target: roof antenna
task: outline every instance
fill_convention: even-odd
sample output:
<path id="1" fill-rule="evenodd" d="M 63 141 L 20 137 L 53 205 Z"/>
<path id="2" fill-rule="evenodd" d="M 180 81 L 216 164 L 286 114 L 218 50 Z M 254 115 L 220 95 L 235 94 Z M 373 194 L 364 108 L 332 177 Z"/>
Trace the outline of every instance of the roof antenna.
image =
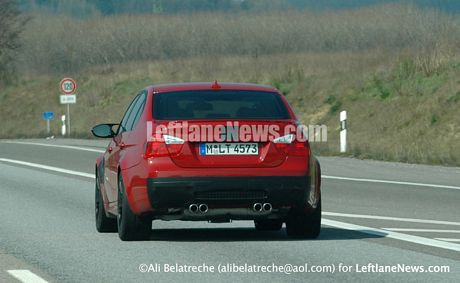
<path id="1" fill-rule="evenodd" d="M 213 84 L 211 86 L 212 89 L 221 89 L 221 85 L 219 84 L 217 80 L 215 80 Z"/>

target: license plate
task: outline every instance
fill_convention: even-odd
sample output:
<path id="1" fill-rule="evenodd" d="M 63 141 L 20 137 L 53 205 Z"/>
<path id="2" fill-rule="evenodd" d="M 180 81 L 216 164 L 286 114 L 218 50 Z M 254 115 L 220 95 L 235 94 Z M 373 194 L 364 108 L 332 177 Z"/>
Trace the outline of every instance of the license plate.
<path id="1" fill-rule="evenodd" d="M 258 155 L 258 143 L 200 143 L 200 155 Z"/>

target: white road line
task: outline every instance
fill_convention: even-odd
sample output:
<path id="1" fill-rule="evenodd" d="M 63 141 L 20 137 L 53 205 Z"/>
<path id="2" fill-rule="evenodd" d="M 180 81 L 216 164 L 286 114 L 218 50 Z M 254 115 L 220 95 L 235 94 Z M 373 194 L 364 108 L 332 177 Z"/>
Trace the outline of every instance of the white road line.
<path id="1" fill-rule="evenodd" d="M 452 250 L 456 251 L 460 251 L 460 245 L 411 235 L 369 227 L 331 220 L 327 219 L 323 219 L 323 224 L 330 226 L 348 230 L 351 230 L 374 235 L 396 239 L 409 242 Z M 460 223 L 456 222 L 439 221 L 429 220 L 390 217 L 376 216 L 352 214 L 345 214 L 329 212 L 323 212 L 324 215 L 335 216 L 342 216 L 356 218 L 364 218 L 377 219 L 428 223 L 443 224 L 456 225 L 460 225 Z M 0 158 L 0 161 L 10 163 L 28 166 L 63 173 L 80 176 L 91 178 L 95 178 L 93 174 L 86 173 L 70 170 L 44 165 L 22 161 Z M 22 281 L 25 282 L 35 282 L 33 281 Z"/>
<path id="2" fill-rule="evenodd" d="M 382 229 L 391 231 L 404 232 L 425 232 L 444 233 L 460 233 L 460 230 L 456 230 L 438 229 L 422 229 L 404 228 L 382 228 Z"/>
<path id="3" fill-rule="evenodd" d="M 445 225 L 460 226 L 460 222 L 443 221 L 435 220 L 418 219 L 410 218 L 389 217 L 385 216 L 366 215 L 358 214 L 348 214 L 344 213 L 328 212 L 322 212 L 323 215 L 330 216 L 334 216 L 351 218 L 362 219 L 368 219 L 387 220 L 391 221 L 408 222 L 416 223 L 435 224 Z"/>
<path id="4" fill-rule="evenodd" d="M 460 190 L 460 187 L 447 185 L 433 184 L 410 182 L 399 181 L 385 180 L 373 179 L 359 178 L 343 177 L 326 175 L 322 175 L 322 178 L 327 179 L 333 179 L 340 180 L 361 182 L 380 183 L 394 184 L 403 185 L 415 186 L 426 187 L 431 187 L 451 189 Z M 49 147 L 63 148 L 70 149 L 86 151 L 102 153 L 106 152 L 102 150 L 85 147 L 64 145 L 60 145 L 48 144 L 32 142 L 10 141 L 0 141 L 0 142 L 5 143 L 18 144 L 33 145 Z"/>
<path id="5" fill-rule="evenodd" d="M 394 184 L 403 185 L 415 186 L 426 187 L 431 187 L 442 188 L 460 190 L 460 187 L 456 186 L 443 185 L 435 184 L 420 183 L 412 182 L 396 181 L 386 180 L 370 179 L 360 178 L 340 177 L 336 176 L 322 175 L 321 177 L 325 179 L 333 179 L 351 181 L 361 182 L 382 183 Z"/>
<path id="6" fill-rule="evenodd" d="M 460 242 L 460 239 L 452 238 L 436 238 L 434 239 L 442 241 L 455 242 Z"/>
<path id="7" fill-rule="evenodd" d="M 30 142 L 8 141 L 0 141 L 3 143 L 15 144 L 34 145 L 48 147 L 54 147 L 59 148 L 72 149 L 77 150 L 94 152 L 103 153 L 106 151 L 104 150 L 102 150 L 85 147 L 76 146 L 62 145 L 49 144 Z"/>
<path id="8" fill-rule="evenodd" d="M 405 222 L 435 224 L 447 225 L 460 226 L 460 222 L 443 221 L 435 220 L 418 219 L 410 218 L 404 218 L 381 216 L 372 215 L 352 214 L 340 213 L 323 211 L 322 214 L 328 216 L 334 216 L 351 218 L 364 219 L 372 219 L 385 220 Z M 0 158 L 0 162 L 4 162 L 22 165 L 37 168 L 73 175 L 85 177 L 93 179 L 95 174 L 92 174 L 76 171 L 50 166 L 34 163 L 16 160 L 4 158 Z"/>
<path id="9" fill-rule="evenodd" d="M 94 179 L 95 175 L 93 174 L 85 173 L 61 168 L 50 166 L 34 163 L 15 160 L 4 158 L 0 158 L 0 162 L 3 162 L 17 164 L 46 170 L 78 176 L 90 178 Z"/>
<path id="10" fill-rule="evenodd" d="M 28 270 L 7 270 L 8 273 L 20 281 L 24 283 L 48 283 L 48 281 L 47 281 L 35 274 Z"/>
<path id="11" fill-rule="evenodd" d="M 383 237 L 390 238 L 413 243 L 440 248 L 446 249 L 454 251 L 460 251 L 460 244 L 456 244 L 422 237 L 418 236 L 411 235 L 390 231 L 364 226 L 331 220 L 327 219 L 323 219 L 322 222 L 325 225 L 338 228 L 355 231 L 367 234 Z"/>

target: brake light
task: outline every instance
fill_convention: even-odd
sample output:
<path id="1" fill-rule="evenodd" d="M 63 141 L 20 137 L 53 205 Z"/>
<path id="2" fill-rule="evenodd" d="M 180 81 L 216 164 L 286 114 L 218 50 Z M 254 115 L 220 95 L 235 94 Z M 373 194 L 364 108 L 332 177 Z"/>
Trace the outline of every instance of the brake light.
<path id="1" fill-rule="evenodd" d="M 302 142 L 296 141 L 291 145 L 291 149 L 289 152 L 289 154 L 293 156 L 308 157 L 309 155 L 309 146 L 308 142 Z"/>
<path id="2" fill-rule="evenodd" d="M 151 142 L 147 142 L 145 151 L 144 156 L 144 158 L 159 157 L 168 156 L 169 154 L 167 150 L 166 145 L 164 142 L 158 141 L 149 141 Z"/>
<path id="3" fill-rule="evenodd" d="M 219 84 L 217 80 L 215 80 L 213 84 L 211 86 L 212 89 L 216 90 L 221 89 L 221 85 Z"/>
<path id="4" fill-rule="evenodd" d="M 289 134 L 281 137 L 279 137 L 273 140 L 273 142 L 278 151 L 282 152 L 286 154 L 288 153 L 288 149 L 294 138 L 294 136 L 293 134 Z"/>
<path id="5" fill-rule="evenodd" d="M 185 141 L 182 139 L 173 136 L 163 135 L 163 140 L 155 140 L 147 142 L 145 151 L 144 158 L 158 157 L 173 156 L 179 154 L 182 149 L 183 145 Z"/>
<path id="6" fill-rule="evenodd" d="M 287 154 L 294 156 L 308 157 L 309 153 L 309 147 L 308 142 L 304 142 L 296 141 L 295 139 L 295 135 L 293 134 L 289 134 L 275 139 L 274 138 L 273 142 L 278 150 Z"/>

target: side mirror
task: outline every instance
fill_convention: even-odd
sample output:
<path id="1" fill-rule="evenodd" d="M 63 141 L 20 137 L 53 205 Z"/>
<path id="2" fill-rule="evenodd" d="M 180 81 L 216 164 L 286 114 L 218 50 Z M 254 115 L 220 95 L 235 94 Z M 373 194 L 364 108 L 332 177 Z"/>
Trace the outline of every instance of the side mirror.
<path id="1" fill-rule="evenodd" d="M 97 137 L 104 138 L 110 138 L 115 136 L 115 133 L 112 127 L 119 124 L 100 124 L 95 126 L 91 129 L 92 134 Z"/>

